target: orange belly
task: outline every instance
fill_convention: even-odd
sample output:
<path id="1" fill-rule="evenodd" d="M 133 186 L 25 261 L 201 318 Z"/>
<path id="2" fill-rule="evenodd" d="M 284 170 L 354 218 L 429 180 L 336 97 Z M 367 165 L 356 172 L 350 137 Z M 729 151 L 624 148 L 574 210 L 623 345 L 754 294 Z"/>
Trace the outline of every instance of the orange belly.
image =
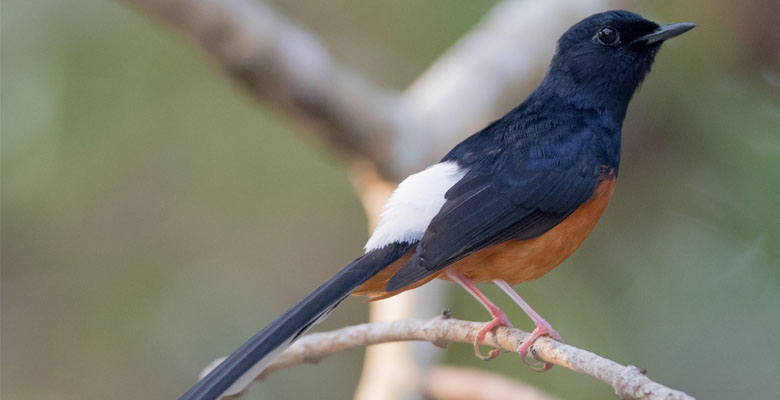
<path id="1" fill-rule="evenodd" d="M 370 296 L 370 300 L 382 299 L 419 286 L 437 277 L 449 280 L 444 272 L 448 270 L 453 270 L 475 283 L 497 279 L 505 281 L 511 285 L 541 277 L 569 257 L 580 245 L 592 230 L 603 213 L 614 191 L 615 181 L 614 176 L 602 182 L 597 188 L 590 200 L 583 204 L 567 218 L 553 228 L 536 238 L 525 240 L 511 240 L 479 251 L 424 279 L 397 291 L 389 292 L 384 291 L 387 282 L 407 261 L 415 250 L 411 251 L 373 277 L 355 290 L 353 294 Z"/>

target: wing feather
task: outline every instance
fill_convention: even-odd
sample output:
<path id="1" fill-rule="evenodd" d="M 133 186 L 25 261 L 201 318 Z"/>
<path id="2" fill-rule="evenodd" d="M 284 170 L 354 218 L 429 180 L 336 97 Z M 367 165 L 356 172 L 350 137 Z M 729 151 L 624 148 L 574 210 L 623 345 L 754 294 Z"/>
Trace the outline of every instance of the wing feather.
<path id="1" fill-rule="evenodd" d="M 551 167 L 524 161 L 491 159 L 490 168 L 477 165 L 447 192 L 445 203 L 430 223 L 414 254 L 409 261 L 387 284 L 387 291 L 397 290 L 438 271 L 459 260 L 480 250 L 511 239 L 529 239 L 540 235 L 561 222 L 591 197 L 599 181 L 600 167 L 586 165 L 590 160 L 575 160 L 569 163 L 559 163 Z M 496 170 L 495 165 L 504 166 Z"/>

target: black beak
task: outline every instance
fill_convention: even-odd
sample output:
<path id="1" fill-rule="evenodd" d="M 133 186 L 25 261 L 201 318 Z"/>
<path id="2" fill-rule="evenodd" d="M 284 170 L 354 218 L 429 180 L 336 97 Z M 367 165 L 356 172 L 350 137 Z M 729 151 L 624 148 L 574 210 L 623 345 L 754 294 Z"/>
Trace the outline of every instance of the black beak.
<path id="1" fill-rule="evenodd" d="M 696 27 L 696 24 L 688 22 L 683 22 L 674 24 L 662 25 L 652 33 L 638 38 L 633 41 L 632 44 L 642 42 L 647 45 L 667 40 L 682 34 Z"/>

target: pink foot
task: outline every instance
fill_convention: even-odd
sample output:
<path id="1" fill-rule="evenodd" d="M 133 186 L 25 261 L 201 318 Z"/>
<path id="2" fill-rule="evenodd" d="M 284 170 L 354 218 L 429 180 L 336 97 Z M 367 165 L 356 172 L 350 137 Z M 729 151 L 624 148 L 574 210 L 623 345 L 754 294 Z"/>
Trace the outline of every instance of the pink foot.
<path id="1" fill-rule="evenodd" d="M 497 308 L 488 308 L 493 318 L 493 320 L 489 322 L 480 330 L 475 338 L 474 343 L 475 355 L 482 360 L 488 361 L 496 358 L 503 351 L 500 349 L 492 349 L 487 356 L 482 355 L 479 349 L 479 346 L 483 341 L 487 333 L 492 332 L 495 328 L 503 326 L 508 327 L 513 327 L 506 317 L 505 313 L 496 307 Z"/>
<path id="2" fill-rule="evenodd" d="M 512 288 L 507 282 L 500 280 L 494 280 L 494 283 L 519 305 L 534 322 L 536 327 L 532 332 L 530 336 L 517 350 L 523 361 L 530 366 L 527 355 L 532 344 L 541 336 L 548 336 L 558 341 L 563 342 L 559 334 L 553 329 L 549 323 L 545 320 L 524 301 Z M 539 372 L 543 372 L 552 368 L 554 364 L 546 363 L 543 368 L 534 368 Z"/>
<path id="3" fill-rule="evenodd" d="M 487 356 L 482 355 L 479 350 L 479 344 L 482 343 L 487 333 L 500 326 L 513 327 L 506 317 L 505 313 L 481 292 L 469 281 L 464 277 L 452 271 L 447 271 L 447 275 L 454 281 L 458 283 L 462 286 L 484 306 L 490 313 L 493 319 L 484 326 L 477 334 L 474 341 L 475 355 L 482 360 L 491 360 L 495 358 L 501 353 L 501 349 L 492 349 Z"/>
<path id="4" fill-rule="evenodd" d="M 560 342 L 564 342 L 558 332 L 553 329 L 549 323 L 542 319 L 542 320 L 535 322 L 536 327 L 532 332 L 529 338 L 521 344 L 517 351 L 523 361 L 538 372 L 544 372 L 552 368 L 553 364 L 549 363 L 545 363 L 543 367 L 538 368 L 531 365 L 528 359 L 528 351 L 535 341 L 542 336 L 548 336 Z"/>

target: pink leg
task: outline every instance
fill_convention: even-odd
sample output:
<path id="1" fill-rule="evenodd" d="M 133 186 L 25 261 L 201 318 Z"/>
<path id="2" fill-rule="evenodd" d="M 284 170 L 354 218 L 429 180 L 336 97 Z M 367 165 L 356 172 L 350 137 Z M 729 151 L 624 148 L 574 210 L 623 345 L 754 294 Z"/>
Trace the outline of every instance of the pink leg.
<path id="1" fill-rule="evenodd" d="M 488 356 L 483 356 L 479 350 L 479 345 L 484 339 L 487 333 L 500 326 L 512 327 L 512 325 L 508 320 L 504 312 L 497 306 L 469 281 L 462 276 L 452 271 L 447 271 L 447 275 L 454 281 L 458 283 L 463 287 L 485 307 L 490 313 L 494 320 L 487 323 L 478 333 L 474 342 L 475 353 L 477 357 L 483 360 L 490 360 L 495 358 L 501 353 L 501 349 L 492 349 Z"/>
<path id="2" fill-rule="evenodd" d="M 563 342 L 559 334 L 553 329 L 549 323 L 545 320 L 523 300 L 517 292 L 513 290 L 509 284 L 501 280 L 492 281 L 500 288 L 514 301 L 520 306 L 533 321 L 536 326 L 528 340 L 527 340 L 518 348 L 518 352 L 523 360 L 527 363 L 527 354 L 528 350 L 535 340 L 542 336 L 549 336 L 558 341 Z M 547 362 L 544 367 L 538 371 L 542 372 L 550 369 L 553 365 Z"/>

